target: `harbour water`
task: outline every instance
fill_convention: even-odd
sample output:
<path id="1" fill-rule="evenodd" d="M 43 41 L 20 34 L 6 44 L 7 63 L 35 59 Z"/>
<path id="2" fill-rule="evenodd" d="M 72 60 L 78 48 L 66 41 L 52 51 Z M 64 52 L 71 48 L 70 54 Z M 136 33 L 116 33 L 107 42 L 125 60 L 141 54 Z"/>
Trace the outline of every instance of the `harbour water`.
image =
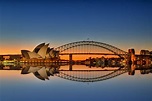
<path id="1" fill-rule="evenodd" d="M 133 69 L 133 67 L 129 69 L 128 68 L 110 67 L 101 68 L 101 67 L 90 67 L 83 65 L 73 65 L 71 70 L 69 65 L 61 66 L 56 66 L 58 67 L 52 66 L 26 66 L 21 66 L 1 66 L 0 71 L 0 101 L 56 101 L 110 101 L 152 101 L 152 96 L 151 98 L 152 90 L 152 68 L 150 67 L 145 69 L 137 68 Z"/>

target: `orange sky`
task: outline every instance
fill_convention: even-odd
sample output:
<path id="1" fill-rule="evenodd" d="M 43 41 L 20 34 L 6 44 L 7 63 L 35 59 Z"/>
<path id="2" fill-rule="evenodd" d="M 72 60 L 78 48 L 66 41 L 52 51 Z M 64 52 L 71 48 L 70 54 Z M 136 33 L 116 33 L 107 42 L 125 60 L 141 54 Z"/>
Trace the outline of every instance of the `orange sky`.
<path id="1" fill-rule="evenodd" d="M 24 47 L 4 47 L 0 49 L 0 55 L 5 54 L 21 54 L 21 50 L 25 50 L 23 49 L 33 51 L 34 47 L 32 46 L 26 46 Z M 141 51 L 139 50 L 135 50 L 137 54 Z M 127 51 L 126 49 L 125 51 Z"/>
<path id="2" fill-rule="evenodd" d="M 103 55 L 73 55 L 72 59 L 75 60 L 82 60 L 89 59 L 89 57 L 94 58 L 99 57 L 99 58 L 103 56 L 107 58 L 110 57 L 119 57 L 114 55 L 109 56 Z M 69 56 L 67 55 L 62 56 L 61 54 L 60 58 L 62 59 L 66 59 L 69 60 Z"/>

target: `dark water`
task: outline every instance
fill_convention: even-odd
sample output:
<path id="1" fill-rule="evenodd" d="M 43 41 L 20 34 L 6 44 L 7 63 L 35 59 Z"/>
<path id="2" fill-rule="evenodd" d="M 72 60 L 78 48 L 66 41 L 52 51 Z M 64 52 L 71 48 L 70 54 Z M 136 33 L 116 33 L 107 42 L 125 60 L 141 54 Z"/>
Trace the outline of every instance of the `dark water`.
<path id="1" fill-rule="evenodd" d="M 152 101 L 152 68 L 141 69 L 132 67 L 128 69 L 129 68 L 110 67 L 102 68 L 98 67 L 94 67 L 90 68 L 86 66 L 82 65 L 73 65 L 72 69 L 68 66 L 62 66 L 58 67 L 52 66 L 25 66 L 19 67 L 21 66 L 7 66 L 1 67 L 0 74 L 0 101 Z"/>

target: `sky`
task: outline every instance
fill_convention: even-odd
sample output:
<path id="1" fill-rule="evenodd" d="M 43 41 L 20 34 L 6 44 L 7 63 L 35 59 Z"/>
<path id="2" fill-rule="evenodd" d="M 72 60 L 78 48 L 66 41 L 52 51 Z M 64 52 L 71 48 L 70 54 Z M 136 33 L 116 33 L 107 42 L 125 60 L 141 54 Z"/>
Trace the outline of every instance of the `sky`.
<path id="1" fill-rule="evenodd" d="M 119 48 L 126 51 L 130 48 L 134 48 L 138 54 L 141 49 L 145 49 L 152 50 L 152 0 L 49 0 L 51 1 L 45 0 L 1 0 L 0 3 L 0 54 L 20 54 L 20 50 L 25 49 L 29 50 L 33 50 L 34 47 L 42 42 L 50 43 L 50 47 L 56 47 L 72 42 L 86 40 L 91 40 L 110 44 Z"/>

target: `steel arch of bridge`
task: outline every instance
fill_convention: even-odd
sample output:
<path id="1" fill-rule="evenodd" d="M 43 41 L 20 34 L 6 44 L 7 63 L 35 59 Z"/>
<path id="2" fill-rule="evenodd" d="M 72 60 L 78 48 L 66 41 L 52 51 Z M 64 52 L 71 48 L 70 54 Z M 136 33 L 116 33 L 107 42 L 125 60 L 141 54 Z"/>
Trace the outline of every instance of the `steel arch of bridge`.
<path id="1" fill-rule="evenodd" d="M 74 42 L 63 45 L 56 48 L 54 49 L 57 50 L 61 53 L 69 49 L 80 46 L 86 45 L 95 46 L 106 49 L 107 50 L 115 54 L 116 55 L 118 55 L 120 57 L 126 57 L 127 54 L 128 53 L 116 47 L 105 43 L 93 41 L 76 41 L 78 42 Z"/>
<path id="2" fill-rule="evenodd" d="M 56 74 L 56 76 L 61 78 L 73 81 L 82 82 L 94 82 L 106 80 L 111 79 L 125 73 L 129 71 L 128 70 L 127 68 L 121 68 L 105 75 L 100 76 L 92 78 L 87 78 L 79 77 L 67 74 L 63 72 L 61 72 L 58 74 Z"/>

